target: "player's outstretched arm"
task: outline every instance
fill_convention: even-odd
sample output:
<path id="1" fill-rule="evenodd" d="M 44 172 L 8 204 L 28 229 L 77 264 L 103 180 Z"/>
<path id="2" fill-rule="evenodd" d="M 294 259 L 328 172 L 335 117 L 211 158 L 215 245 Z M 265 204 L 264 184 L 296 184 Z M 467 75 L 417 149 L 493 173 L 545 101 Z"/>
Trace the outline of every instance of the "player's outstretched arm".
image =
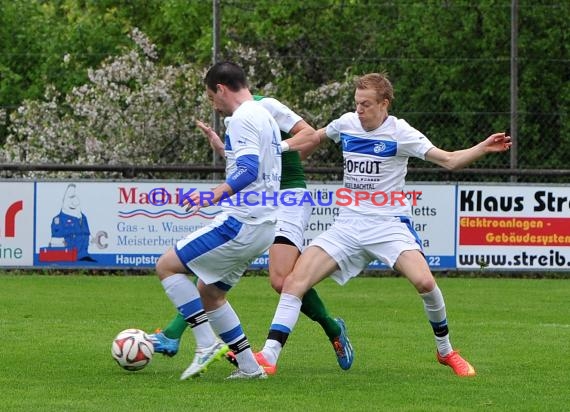
<path id="1" fill-rule="evenodd" d="M 301 152 L 303 158 L 314 150 L 326 137 L 324 129 L 316 131 L 310 126 L 308 125 L 293 136 L 293 137 L 282 142 L 282 147 L 284 151 L 288 151 L 288 150 Z M 321 135 L 321 130 L 322 130 L 322 138 Z"/>
<path id="2" fill-rule="evenodd" d="M 208 139 L 209 143 L 213 150 L 214 150 L 221 156 L 225 156 L 225 151 L 224 144 L 221 139 L 211 127 L 199 120 L 197 120 L 196 125 L 203 133 Z"/>
<path id="3" fill-rule="evenodd" d="M 489 153 L 493 153 L 504 152 L 510 149 L 512 144 L 511 137 L 503 133 L 496 133 L 491 135 L 477 145 L 467 149 L 450 152 L 435 147 L 429 150 L 425 156 L 426 160 L 443 167 L 448 170 L 458 170 L 464 168 L 485 155 Z"/>
<path id="4" fill-rule="evenodd" d="M 315 133 L 315 129 L 311 126 L 304 120 L 299 120 L 288 133 L 292 136 L 288 141 L 295 136 L 301 136 L 304 141 L 311 141 L 312 137 L 311 136 Z M 299 150 L 300 156 L 303 160 L 307 158 L 314 150 L 317 146 L 311 147 L 307 144 Z"/>

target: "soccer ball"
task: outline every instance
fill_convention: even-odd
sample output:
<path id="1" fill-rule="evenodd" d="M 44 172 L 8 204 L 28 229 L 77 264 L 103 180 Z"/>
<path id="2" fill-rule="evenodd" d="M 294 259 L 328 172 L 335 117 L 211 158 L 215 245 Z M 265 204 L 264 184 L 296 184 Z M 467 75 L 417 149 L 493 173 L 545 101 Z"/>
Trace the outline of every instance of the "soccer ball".
<path id="1" fill-rule="evenodd" d="M 148 336 L 143 330 L 137 329 L 127 329 L 120 332 L 113 341 L 111 350 L 112 356 L 118 364 L 124 369 L 130 371 L 137 371 L 143 369 L 152 359 L 154 352 L 154 347 Z"/>

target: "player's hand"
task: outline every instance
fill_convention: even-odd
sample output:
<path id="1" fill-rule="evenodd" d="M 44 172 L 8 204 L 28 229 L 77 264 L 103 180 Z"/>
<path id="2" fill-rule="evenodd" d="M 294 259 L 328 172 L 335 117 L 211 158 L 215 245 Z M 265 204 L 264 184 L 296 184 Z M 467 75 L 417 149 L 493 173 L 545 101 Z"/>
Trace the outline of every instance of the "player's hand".
<path id="1" fill-rule="evenodd" d="M 215 150 L 219 152 L 224 150 L 224 145 L 221 139 L 215 131 L 208 125 L 197 119 L 196 125 L 203 133 L 208 139 L 210 146 Z"/>
<path id="2" fill-rule="evenodd" d="M 187 197 L 182 200 L 181 206 L 185 208 L 186 212 L 187 212 L 191 215 L 195 214 L 200 210 L 202 206 L 200 203 L 200 193 L 198 192 L 194 192 Z"/>
<path id="3" fill-rule="evenodd" d="M 219 137 L 212 128 L 208 125 L 197 119 L 196 124 L 196 125 L 203 133 L 208 139 L 210 141 L 217 139 L 219 139 Z"/>
<path id="4" fill-rule="evenodd" d="M 196 121 L 196 125 L 208 138 L 208 136 L 210 133 L 214 133 L 211 127 L 208 125 L 199 120 Z"/>
<path id="5" fill-rule="evenodd" d="M 503 132 L 499 133 L 496 133 L 488 137 L 483 143 L 486 152 L 502 152 L 506 151 L 510 149 L 512 145 L 511 136 L 510 136 Z"/>
<path id="6" fill-rule="evenodd" d="M 196 205 L 192 206 L 193 205 L 187 205 L 186 210 L 190 216 L 196 214 L 201 208 L 201 206 L 200 205 Z"/>

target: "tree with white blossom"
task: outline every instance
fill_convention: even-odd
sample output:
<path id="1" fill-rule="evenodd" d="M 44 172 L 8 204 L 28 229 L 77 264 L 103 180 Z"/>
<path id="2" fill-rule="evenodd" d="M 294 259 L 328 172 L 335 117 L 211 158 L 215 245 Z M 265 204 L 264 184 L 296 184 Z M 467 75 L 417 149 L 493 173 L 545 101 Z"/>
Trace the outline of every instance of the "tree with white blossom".
<path id="1" fill-rule="evenodd" d="M 25 163 L 100 164 L 116 165 L 120 164 L 143 165 L 166 164 L 185 164 L 204 161 L 208 156 L 210 149 L 194 125 L 196 119 L 208 119 L 211 114 L 211 108 L 204 95 L 203 77 L 204 69 L 191 64 L 176 66 L 159 66 L 155 47 L 143 33 L 136 29 L 130 35 L 136 47 L 120 56 L 104 61 L 99 68 L 88 70 L 89 82 L 74 89 L 64 97 L 52 86 L 47 86 L 43 101 L 27 101 L 12 114 L 10 131 L 5 146 L 5 161 Z M 65 56 L 67 62 L 73 57 Z"/>
<path id="2" fill-rule="evenodd" d="M 88 69 L 89 82 L 73 89 L 64 95 L 51 85 L 46 86 L 43 100 L 28 100 L 13 113 L 2 161 L 17 163 L 83 165 L 173 165 L 210 164 L 212 157 L 211 149 L 195 125 L 197 119 L 209 121 L 213 110 L 205 95 L 203 80 L 207 68 L 190 63 L 177 66 L 163 66 L 159 64 L 155 45 L 137 28 L 129 34 L 135 46 L 120 56 L 107 59 L 96 69 Z M 299 102 L 286 102 L 317 127 L 324 125 L 335 114 L 346 110 L 347 96 L 352 96 L 351 83 L 347 76 L 347 81 L 323 86 L 302 96 Z M 288 75 L 269 53 L 260 54 L 251 49 L 235 45 L 226 53 L 229 57 L 245 67 L 254 93 L 280 98 L 272 80 Z M 23 176 L 34 177 L 46 176 L 55 177 L 122 177 L 118 173 L 70 172 L 28 172 Z M 327 153 L 333 148 L 325 147 L 318 150 L 318 157 L 331 158 Z M 70 64 L 73 57 L 67 54 L 63 58 L 65 64 Z M 137 177 L 153 177 L 151 173 Z M 185 174 L 170 174 L 181 178 Z"/>

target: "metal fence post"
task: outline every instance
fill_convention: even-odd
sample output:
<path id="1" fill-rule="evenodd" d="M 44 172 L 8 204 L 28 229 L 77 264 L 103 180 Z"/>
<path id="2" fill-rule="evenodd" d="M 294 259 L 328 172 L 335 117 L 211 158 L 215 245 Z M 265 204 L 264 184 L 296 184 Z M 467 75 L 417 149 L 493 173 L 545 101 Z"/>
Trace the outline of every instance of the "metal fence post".
<path id="1" fill-rule="evenodd" d="M 518 169 L 518 126 L 517 122 L 518 100 L 518 0 L 512 0 L 511 5 L 511 52 L 510 75 L 510 99 L 511 103 L 510 114 L 510 130 L 512 141 L 512 145 L 510 153 L 510 169 Z M 511 182 L 517 182 L 517 176 L 511 175 Z"/>
<path id="2" fill-rule="evenodd" d="M 220 37 L 220 0 L 212 0 L 213 12 L 213 36 L 212 55 L 213 65 L 219 61 Z M 216 134 L 220 135 L 220 118 L 219 113 L 213 110 L 212 115 L 212 127 Z M 212 164 L 214 167 L 222 163 L 222 159 L 214 149 L 212 152 Z M 217 180 L 220 178 L 217 173 L 212 174 L 213 180 Z"/>

